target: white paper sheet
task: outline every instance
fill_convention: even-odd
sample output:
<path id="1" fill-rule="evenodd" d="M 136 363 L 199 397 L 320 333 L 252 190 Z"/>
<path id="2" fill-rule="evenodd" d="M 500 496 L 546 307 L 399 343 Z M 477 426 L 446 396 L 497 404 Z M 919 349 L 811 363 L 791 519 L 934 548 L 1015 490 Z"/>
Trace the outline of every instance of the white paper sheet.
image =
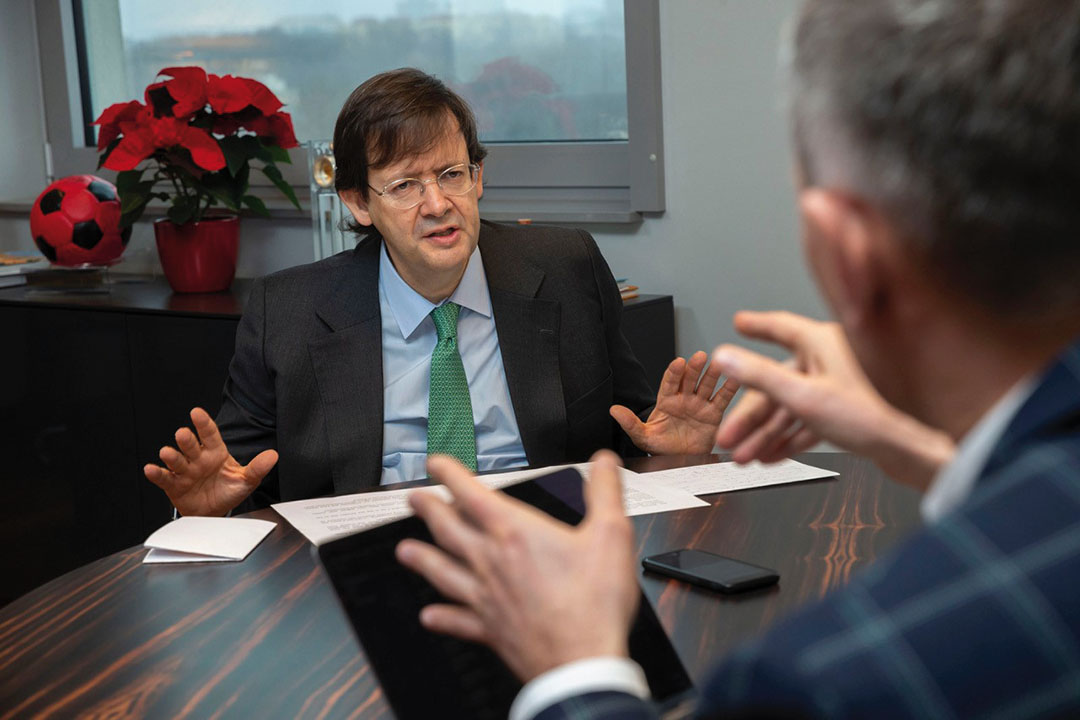
<path id="1" fill-rule="evenodd" d="M 756 462 L 741 466 L 733 462 L 715 463 L 647 473 L 637 476 L 644 481 L 660 484 L 696 495 L 705 495 L 836 476 L 840 473 L 803 464 L 793 460 L 785 460 L 777 463 L 766 465 Z"/>
<path id="2" fill-rule="evenodd" d="M 276 527 L 276 523 L 263 520 L 243 518 L 193 517 L 181 517 L 158 529 L 148 537 L 144 544 L 150 551 L 143 559 L 144 563 L 216 562 L 242 560 Z"/>
<path id="3" fill-rule="evenodd" d="M 275 504 L 271 506 L 316 546 L 339 537 L 407 517 L 412 514 L 408 504 L 408 496 L 415 491 L 434 491 L 449 500 L 449 492 L 442 485 L 436 486 L 354 494 L 329 498 L 301 500 Z M 661 512 L 683 508 L 709 505 L 691 494 L 665 485 L 656 485 L 643 481 L 643 477 L 625 469 L 619 469 L 624 486 L 624 501 L 628 515 Z M 578 469 L 587 479 L 591 463 L 574 464 L 478 476 L 479 480 L 489 487 L 498 489 L 517 482 L 570 467 Z"/>

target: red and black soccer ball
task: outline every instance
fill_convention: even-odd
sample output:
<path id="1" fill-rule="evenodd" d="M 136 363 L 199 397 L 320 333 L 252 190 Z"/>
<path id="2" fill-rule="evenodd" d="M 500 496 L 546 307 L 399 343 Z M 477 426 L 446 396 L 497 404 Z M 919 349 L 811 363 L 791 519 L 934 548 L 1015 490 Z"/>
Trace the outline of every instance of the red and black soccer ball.
<path id="1" fill-rule="evenodd" d="M 38 249 L 54 264 L 68 266 L 109 264 L 121 256 L 129 240 L 132 228 L 120 229 L 121 208 L 115 187 L 103 179 L 90 175 L 77 175 L 63 178 L 52 183 L 35 199 L 30 218 L 31 231 Z"/>

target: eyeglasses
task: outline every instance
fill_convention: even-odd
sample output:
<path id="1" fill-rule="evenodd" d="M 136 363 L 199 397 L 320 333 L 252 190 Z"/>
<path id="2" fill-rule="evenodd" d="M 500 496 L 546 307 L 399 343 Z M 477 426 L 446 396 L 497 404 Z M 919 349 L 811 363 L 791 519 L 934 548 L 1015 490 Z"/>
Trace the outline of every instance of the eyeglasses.
<path id="1" fill-rule="evenodd" d="M 479 177 L 480 165 L 463 163 L 449 167 L 440 173 L 436 178 L 425 180 L 413 178 L 402 178 L 386 184 L 381 191 L 369 184 L 370 188 L 390 205 L 398 209 L 410 209 L 422 203 L 427 183 L 436 182 L 443 193 L 452 196 L 464 195 L 475 187 Z"/>

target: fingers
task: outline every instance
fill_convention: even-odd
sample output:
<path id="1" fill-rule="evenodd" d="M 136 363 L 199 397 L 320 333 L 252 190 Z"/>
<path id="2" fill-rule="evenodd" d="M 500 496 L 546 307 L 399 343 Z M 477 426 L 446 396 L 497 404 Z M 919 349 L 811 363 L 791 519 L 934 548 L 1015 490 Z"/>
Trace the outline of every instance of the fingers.
<path id="1" fill-rule="evenodd" d="M 459 563 L 441 550 L 429 544 L 415 540 L 404 540 L 396 546 L 395 555 L 400 563 L 427 580 L 443 595 L 451 600 L 471 605 L 476 604 L 478 583 L 474 575 Z"/>
<path id="2" fill-rule="evenodd" d="M 777 447 L 768 451 L 766 455 L 761 458 L 761 462 L 770 463 L 779 461 L 810 449 L 820 441 L 818 435 L 808 428 L 803 427 L 786 439 L 784 443 Z"/>
<path id="3" fill-rule="evenodd" d="M 431 492 L 419 491 L 409 495 L 408 501 L 410 506 L 425 523 L 437 544 L 455 556 L 468 561 L 479 553 L 483 538 L 464 518 L 458 507 L 451 505 Z"/>
<path id="4" fill-rule="evenodd" d="M 717 431 L 716 442 L 722 448 L 731 449 L 740 443 L 771 416 L 778 406 L 768 396 L 758 390 L 749 390 L 743 394 L 742 399 L 730 412 L 726 413 Z"/>
<path id="5" fill-rule="evenodd" d="M 713 398 L 714 392 L 722 374 L 720 369 L 713 362 L 708 362 L 708 364 L 704 369 L 705 371 L 700 380 L 695 391 L 700 396 L 709 402 Z M 695 359 L 699 353 L 705 360 L 708 361 L 708 357 L 703 351 L 694 355 Z"/>
<path id="6" fill-rule="evenodd" d="M 203 449 L 194 433 L 188 427 L 183 427 L 178 429 L 174 435 L 174 440 L 179 451 L 188 462 L 195 462 Z M 165 457 L 161 456 L 164 462 Z"/>
<path id="7" fill-rule="evenodd" d="M 163 489 L 172 485 L 175 480 L 175 475 L 168 470 L 159 466 L 151 464 L 146 464 L 143 469 L 145 477 L 154 484 Z"/>
<path id="8" fill-rule="evenodd" d="M 734 323 L 738 332 L 747 337 L 777 343 L 791 350 L 795 350 L 805 345 L 807 335 L 822 323 L 803 316 L 785 311 L 759 312 L 742 311 L 735 314 Z"/>
<path id="9" fill-rule="evenodd" d="M 708 355 L 703 351 L 698 351 L 692 355 L 685 365 L 680 384 L 680 392 L 686 394 L 693 394 L 703 371 L 708 360 Z"/>
<path id="10" fill-rule="evenodd" d="M 807 380 L 807 376 L 780 362 L 733 345 L 722 345 L 714 351 L 713 362 L 719 364 L 722 372 L 743 385 L 760 390 L 781 405 L 788 405 L 800 388 Z"/>
<path id="11" fill-rule="evenodd" d="M 626 519 L 623 504 L 622 485 L 618 470 L 621 464 L 617 455 L 607 450 L 602 450 L 595 453 L 591 459 L 592 464 L 589 481 L 584 487 L 584 496 L 586 507 L 586 517 L 590 519 L 606 519 L 615 518 Z"/>
<path id="12" fill-rule="evenodd" d="M 685 369 L 686 361 L 682 358 L 675 358 L 668 366 L 662 378 L 658 392 L 658 402 L 663 397 L 676 395 L 679 391 Z"/>
<path id="13" fill-rule="evenodd" d="M 454 458 L 436 455 L 429 458 L 427 466 L 431 478 L 445 485 L 454 497 L 455 504 L 464 516 L 482 529 L 498 536 L 501 529 L 507 525 L 517 522 L 516 517 L 523 513 L 529 514 L 535 512 L 533 508 L 506 495 L 491 489 L 476 480 L 470 471 Z"/>
<path id="14" fill-rule="evenodd" d="M 728 378 L 712 398 L 710 402 L 721 407 L 721 411 L 725 411 L 737 392 L 741 387 L 738 381 L 732 378 Z M 720 374 L 718 369 L 717 374 Z"/>
<path id="15" fill-rule="evenodd" d="M 627 407 L 619 405 L 613 405 L 609 410 L 610 414 L 638 447 L 647 451 L 648 449 L 642 446 L 646 441 L 646 434 L 645 425 L 635 413 Z"/>
<path id="16" fill-rule="evenodd" d="M 770 435 L 757 452 L 757 457 L 763 461 L 778 454 L 782 448 L 786 446 L 793 436 L 803 429 L 801 421 L 785 409 L 777 413 L 775 424 L 771 429 Z M 787 415 L 786 422 L 780 419 L 783 415 Z"/>
<path id="17" fill-rule="evenodd" d="M 190 468 L 188 458 L 183 454 L 174 448 L 167 446 L 163 446 L 159 451 L 159 457 L 169 470 L 177 475 L 184 475 Z"/>
<path id="18" fill-rule="evenodd" d="M 258 485 L 274 466 L 277 462 L 279 457 L 276 451 L 271 449 L 264 451 L 256 456 L 244 469 L 244 476 L 246 481 L 253 486 Z"/>
<path id="19" fill-rule="evenodd" d="M 774 444 L 778 445 L 780 440 L 789 432 L 796 420 L 785 408 L 779 406 L 766 422 L 760 426 L 733 450 L 733 460 L 740 463 L 745 463 L 762 457 Z"/>
<path id="20" fill-rule="evenodd" d="M 476 613 L 467 608 L 442 604 L 435 604 L 424 607 L 420 614 L 420 623 L 429 630 L 456 637 L 468 641 L 483 644 L 488 644 L 488 638 L 483 621 Z"/>
<path id="21" fill-rule="evenodd" d="M 208 450 L 216 450 L 225 446 L 220 434 L 217 426 L 207 413 L 201 408 L 195 407 L 190 413 L 191 420 L 197 432 L 202 445 Z"/>

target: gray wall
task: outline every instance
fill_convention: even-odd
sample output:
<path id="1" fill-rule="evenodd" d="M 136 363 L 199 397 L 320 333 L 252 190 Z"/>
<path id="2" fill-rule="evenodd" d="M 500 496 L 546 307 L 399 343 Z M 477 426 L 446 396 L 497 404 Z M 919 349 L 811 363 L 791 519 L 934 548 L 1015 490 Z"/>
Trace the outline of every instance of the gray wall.
<path id="1" fill-rule="evenodd" d="M 46 177 L 43 150 L 44 135 L 40 93 L 40 85 L 32 7 L 30 0 L 0 0 L 0 200 L 17 199 L 27 194 L 26 188 L 42 188 Z M 9 231 L 0 227 L 0 248 L 8 247 Z"/>
<path id="2" fill-rule="evenodd" d="M 798 0 L 664 0 L 661 4 L 661 30 L 667 211 L 633 226 L 590 226 L 616 276 L 627 276 L 645 292 L 673 294 L 677 308 L 677 341 L 680 354 L 736 339 L 731 326 L 731 313 L 742 308 L 785 308 L 821 317 L 823 313 L 801 259 L 777 64 L 780 29 Z M 0 46 L 4 55 L 0 68 L 0 138 L 19 138 L 18 142 L 0 142 L 0 199 L 31 199 L 45 183 L 41 153 L 41 112 L 37 96 L 30 0 L 4 0 L 0 7 Z M 300 221 L 274 222 L 244 219 L 238 274 L 249 277 L 312 259 L 310 224 Z M 156 268 L 151 227 L 142 222 L 136 229 L 123 268 L 136 271 Z M 26 218 L 0 214 L 0 249 L 32 248 Z"/>

